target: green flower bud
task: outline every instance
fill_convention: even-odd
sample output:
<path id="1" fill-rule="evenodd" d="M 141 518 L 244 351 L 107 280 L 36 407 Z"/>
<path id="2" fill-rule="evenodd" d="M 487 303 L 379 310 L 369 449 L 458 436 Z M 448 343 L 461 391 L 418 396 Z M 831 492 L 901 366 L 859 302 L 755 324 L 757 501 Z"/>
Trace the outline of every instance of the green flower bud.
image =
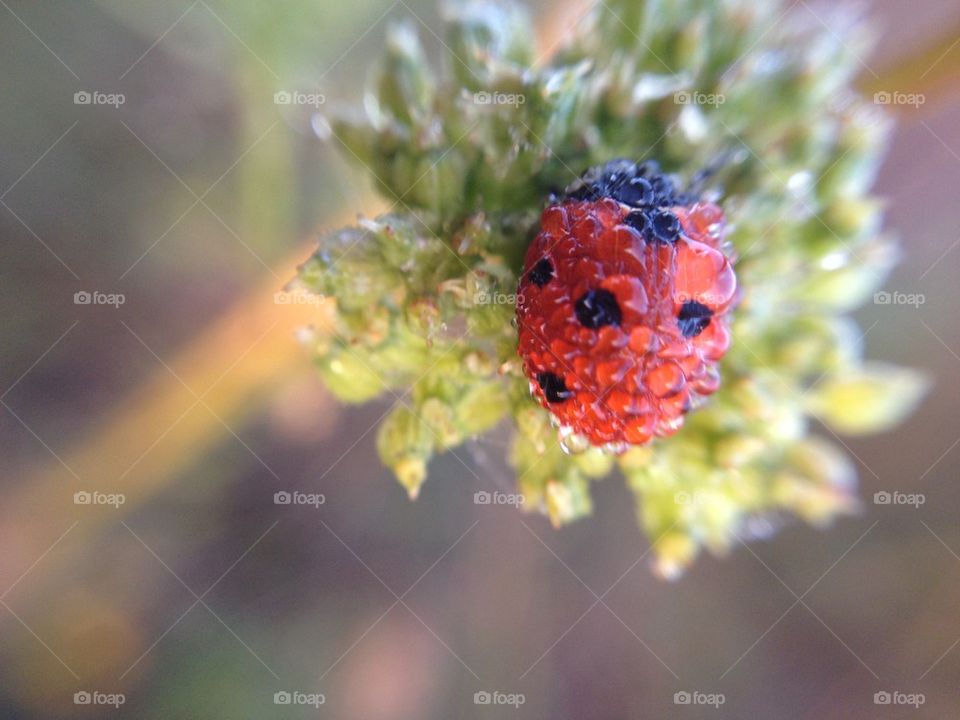
<path id="1" fill-rule="evenodd" d="M 328 299 L 309 341 L 324 381 L 344 401 L 359 402 L 409 388 L 409 408 L 400 403 L 382 423 L 376 440 L 379 454 L 413 498 L 425 480 L 430 457 L 495 427 L 512 426 L 509 455 L 527 511 L 543 512 L 558 526 L 591 512 L 590 485 L 618 465 L 637 501 L 638 519 L 653 543 L 654 568 L 662 577 L 676 577 L 705 548 L 720 555 L 748 536 L 772 514 L 792 513 L 818 525 L 856 509 L 852 463 L 837 449 L 809 436 L 815 418 L 844 434 L 886 430 L 911 412 L 928 385 L 915 371 L 863 363 L 862 333 L 845 313 L 859 306 L 880 285 L 898 257 L 894 241 L 882 232 L 882 203 L 869 194 L 890 128 L 888 119 L 850 86 L 864 51 L 862 32 L 831 15 L 826 24 L 794 22 L 782 2 L 743 0 L 607 0 L 596 7 L 568 43 L 535 64 L 530 19 L 512 3 L 468 1 L 447 7 L 447 57 L 435 66 L 428 62 L 411 23 L 393 27 L 361 111 L 331 114 L 330 131 L 376 175 L 375 181 L 396 213 L 322 236 L 317 252 L 300 268 L 299 285 Z M 567 186 L 576 171 L 617 157 L 652 158 L 687 182 L 706 166 L 717 165 L 707 187 L 720 189 L 743 298 L 734 312 L 733 345 L 721 364 L 721 389 L 686 416 L 682 431 L 614 457 L 597 449 L 567 455 L 547 412 L 532 398 L 516 352 L 515 294 L 524 256 L 548 193 Z"/>
<path id="2" fill-rule="evenodd" d="M 412 20 L 390 26 L 387 36 L 386 50 L 376 96 L 382 109 L 406 125 L 422 125 L 428 116 L 433 102 L 434 82 L 422 47 Z"/>
<path id="3" fill-rule="evenodd" d="M 449 24 L 449 44 L 454 61 L 453 71 L 457 79 L 466 87 L 478 87 L 486 83 L 499 72 L 512 68 L 519 70 L 528 66 L 532 62 L 534 55 L 531 33 L 532 21 L 520 6 L 506 3 L 478 2 L 450 3 L 446 10 L 446 19 Z"/>
<path id="4" fill-rule="evenodd" d="M 807 397 L 807 405 L 816 416 L 833 427 L 836 431 L 848 434 L 860 434 L 880 432 L 897 424 L 910 414 L 929 388 L 929 383 L 923 375 L 913 370 L 884 364 L 874 363 L 860 369 L 852 370 L 828 377 L 811 391 Z"/>
<path id="5" fill-rule="evenodd" d="M 426 477 L 426 466 L 433 452 L 434 438 L 426 424 L 405 406 L 398 406 L 391 411 L 378 428 L 377 445 L 378 453 L 383 463 L 392 469 L 401 485 L 406 489 L 411 498 L 416 498 Z"/>
<path id="6" fill-rule="evenodd" d="M 546 485 L 545 497 L 547 514 L 554 527 L 560 527 L 592 512 L 592 503 L 587 480 L 578 474 L 568 473 L 560 480 L 551 480 Z"/>
<path id="7" fill-rule="evenodd" d="M 676 580 L 693 561 L 699 553 L 699 544 L 691 537 L 678 532 L 667 532 L 658 539 L 654 548 L 655 555 L 654 570 L 657 575 L 667 580 Z"/>
<path id="8" fill-rule="evenodd" d="M 506 415 L 509 407 L 506 390 L 500 381 L 480 383 L 468 388 L 455 402 L 454 410 L 457 424 L 465 435 L 480 434 L 492 428 Z"/>
<path id="9" fill-rule="evenodd" d="M 360 403 L 373 399 L 383 392 L 384 386 L 377 373 L 368 365 L 347 353 L 322 355 L 317 364 L 324 382 L 334 395 L 345 402 Z"/>

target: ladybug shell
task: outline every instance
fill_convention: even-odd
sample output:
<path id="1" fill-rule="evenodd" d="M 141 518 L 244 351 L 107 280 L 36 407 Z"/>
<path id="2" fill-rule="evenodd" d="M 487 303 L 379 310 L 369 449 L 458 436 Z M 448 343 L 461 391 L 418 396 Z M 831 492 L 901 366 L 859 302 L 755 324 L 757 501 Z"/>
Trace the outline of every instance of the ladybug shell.
<path id="1" fill-rule="evenodd" d="M 730 345 L 729 313 L 738 292 L 732 263 L 723 250 L 724 216 L 718 205 L 704 202 L 666 207 L 640 218 L 635 208 L 608 197 L 597 199 L 568 199 L 549 207 L 542 214 L 540 230 L 528 249 L 518 291 L 518 352 L 535 398 L 555 416 L 563 437 L 580 436 L 592 444 L 617 449 L 675 433 L 682 426 L 684 415 L 703 397 L 716 391 L 721 383 L 717 365 Z"/>

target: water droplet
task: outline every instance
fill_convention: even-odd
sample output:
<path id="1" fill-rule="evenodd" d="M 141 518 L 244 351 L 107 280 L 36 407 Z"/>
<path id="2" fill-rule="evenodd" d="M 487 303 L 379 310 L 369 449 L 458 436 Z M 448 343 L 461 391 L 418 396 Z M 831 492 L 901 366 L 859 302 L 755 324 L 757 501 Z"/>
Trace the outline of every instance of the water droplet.
<path id="1" fill-rule="evenodd" d="M 764 540 L 770 538 L 782 524 L 782 519 L 773 514 L 766 514 L 748 518 L 744 525 L 745 534 L 752 539 Z"/>
<path id="2" fill-rule="evenodd" d="M 836 270 L 845 266 L 848 259 L 846 253 L 839 251 L 837 252 L 830 253 L 820 259 L 820 266 L 825 270 Z"/>
<path id="3" fill-rule="evenodd" d="M 625 442 L 610 442 L 603 445 L 601 449 L 605 453 L 617 456 L 624 454 L 631 446 Z"/>
<path id="4" fill-rule="evenodd" d="M 673 560 L 661 558 L 652 561 L 653 569 L 654 573 L 663 579 L 669 581 L 677 580 L 683 573 L 683 568 L 680 564 Z"/>
<path id="5" fill-rule="evenodd" d="M 672 418 L 663 418 L 658 424 L 655 433 L 661 437 L 671 435 L 681 428 L 684 423 L 684 419 L 682 415 Z"/>
<path id="6" fill-rule="evenodd" d="M 559 443 L 562 451 L 566 454 L 578 454 L 587 450 L 591 445 L 588 438 L 576 432 L 572 427 L 566 426 L 561 426 L 558 432 Z"/>
<path id="7" fill-rule="evenodd" d="M 311 326 L 301 328 L 296 332 L 296 336 L 299 342 L 308 345 L 313 343 L 316 338 L 316 330 Z"/>
<path id="8" fill-rule="evenodd" d="M 314 132 L 318 139 L 325 141 L 329 140 L 332 135 L 332 129 L 330 123 L 327 118 L 317 112 L 311 119 L 311 125 Z"/>
<path id="9" fill-rule="evenodd" d="M 787 182 L 787 187 L 790 192 L 799 197 L 810 191 L 814 182 L 813 174 L 808 171 L 797 172 L 790 176 Z"/>

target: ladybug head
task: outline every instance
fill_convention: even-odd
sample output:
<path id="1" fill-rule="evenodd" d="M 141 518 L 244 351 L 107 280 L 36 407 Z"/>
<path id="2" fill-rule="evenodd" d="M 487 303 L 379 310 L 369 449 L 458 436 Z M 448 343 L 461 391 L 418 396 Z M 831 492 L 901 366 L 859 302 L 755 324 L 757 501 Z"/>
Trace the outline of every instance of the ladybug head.
<path id="1" fill-rule="evenodd" d="M 598 200 L 604 198 L 611 198 L 631 207 L 648 211 L 680 205 L 690 204 L 694 199 L 678 192 L 672 179 L 660 169 L 659 165 L 652 160 L 639 163 L 620 158 L 609 162 L 603 165 L 592 167 L 585 171 L 580 178 L 566 189 L 565 198 L 577 200 Z"/>

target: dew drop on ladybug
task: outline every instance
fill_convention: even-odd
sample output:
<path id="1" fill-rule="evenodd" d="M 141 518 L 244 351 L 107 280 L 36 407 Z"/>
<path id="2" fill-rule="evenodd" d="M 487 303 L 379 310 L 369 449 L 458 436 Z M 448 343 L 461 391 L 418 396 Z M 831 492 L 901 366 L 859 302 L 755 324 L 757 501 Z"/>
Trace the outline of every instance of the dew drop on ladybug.
<path id="1" fill-rule="evenodd" d="M 685 414 L 720 387 L 719 363 L 730 345 L 730 312 L 737 298 L 737 282 L 729 249 L 724 242 L 724 216 L 719 206 L 681 193 L 656 164 L 616 160 L 589 170 L 542 213 L 539 233 L 529 246 L 519 284 L 516 320 L 519 337 L 518 351 L 534 397 L 552 414 L 565 448 L 580 450 L 592 445 L 615 453 L 679 431 Z"/>

